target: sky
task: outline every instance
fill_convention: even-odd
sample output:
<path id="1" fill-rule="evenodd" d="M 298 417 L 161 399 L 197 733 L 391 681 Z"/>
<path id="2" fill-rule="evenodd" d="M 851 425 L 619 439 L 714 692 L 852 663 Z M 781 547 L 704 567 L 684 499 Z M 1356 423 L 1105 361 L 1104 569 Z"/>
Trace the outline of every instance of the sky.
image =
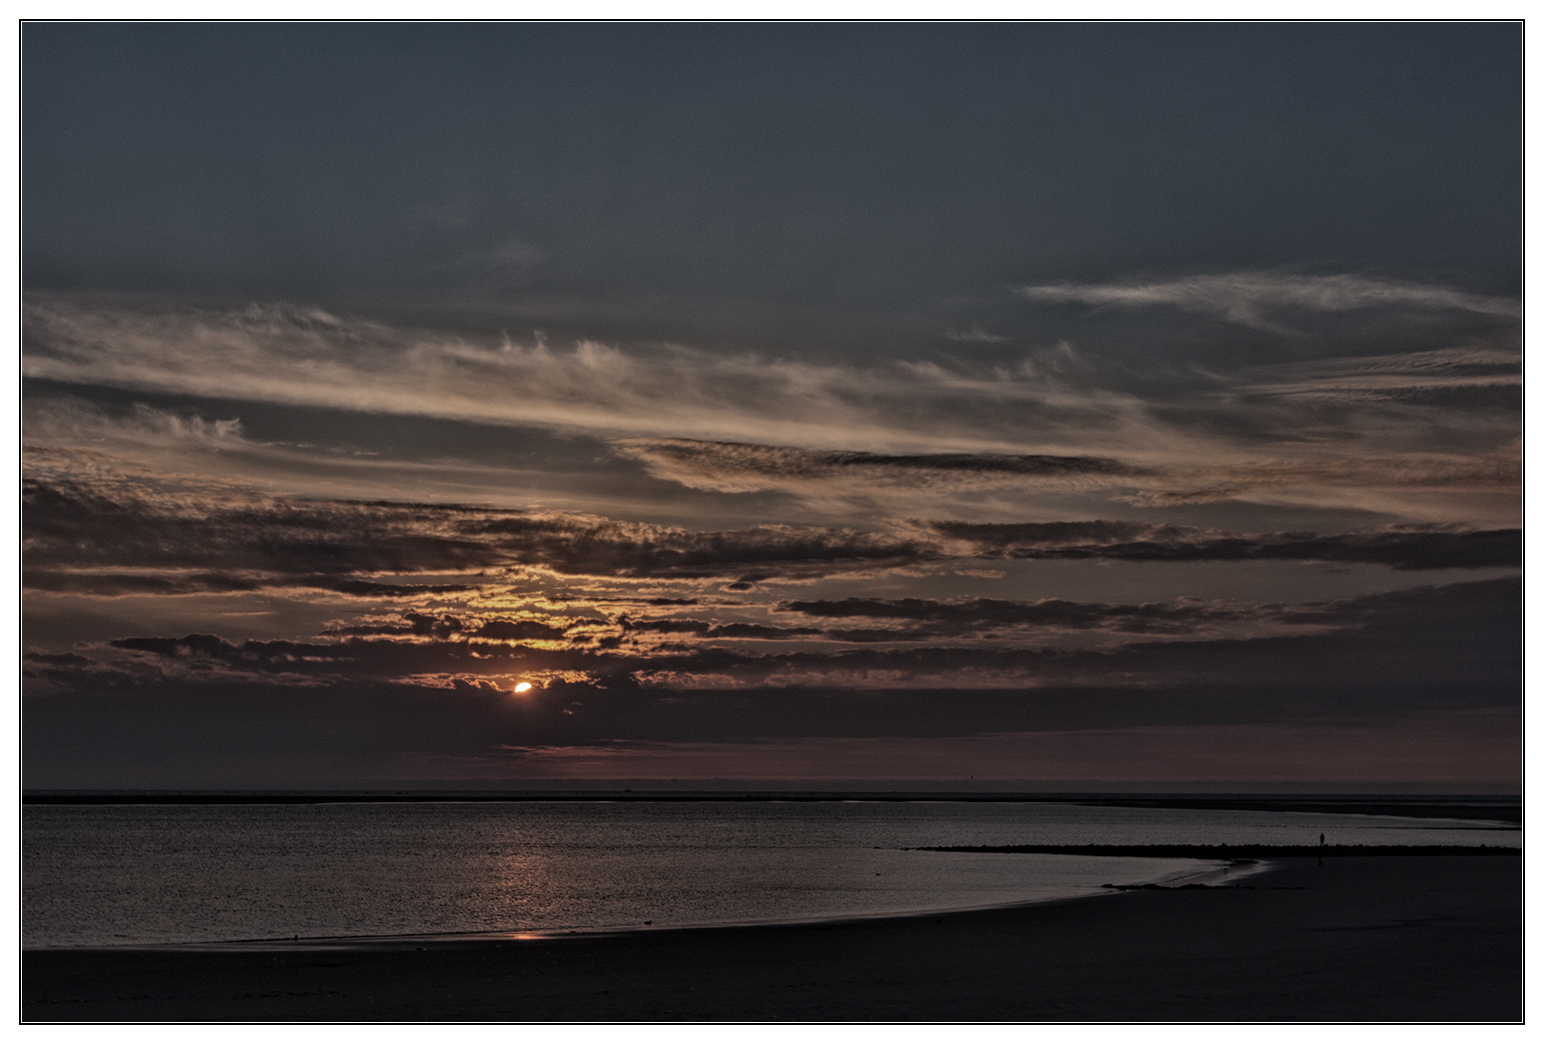
<path id="1" fill-rule="evenodd" d="M 436 24 L 25 24 L 22 29 L 23 774 L 28 788 L 522 787 L 574 780 L 972 783 L 979 787 L 1511 791 L 1521 780 L 1521 26 L 1507 23 Z"/>

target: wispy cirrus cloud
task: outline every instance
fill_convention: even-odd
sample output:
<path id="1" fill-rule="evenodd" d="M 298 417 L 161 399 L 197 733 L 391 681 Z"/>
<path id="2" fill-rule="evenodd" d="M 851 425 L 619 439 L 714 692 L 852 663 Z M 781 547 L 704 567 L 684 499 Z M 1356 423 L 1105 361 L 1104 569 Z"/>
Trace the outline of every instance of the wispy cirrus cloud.
<path id="1" fill-rule="evenodd" d="M 237 389 L 244 400 L 460 420 L 499 426 L 547 426 L 606 435 L 779 445 L 837 452 L 1109 456 L 1109 452 L 1191 454 L 1216 451 L 1215 439 L 1199 440 L 1152 413 L 1153 398 L 1099 384 L 1099 370 L 1078 363 L 1069 346 L 1027 355 L 1018 364 L 931 359 L 844 365 L 666 345 L 615 346 L 581 338 L 568 347 L 415 329 L 308 308 L 272 305 L 222 311 L 95 306 L 60 297 L 42 297 L 26 302 L 23 373 L 57 382 L 222 398 Z M 130 433 L 144 438 L 154 426 L 147 420 Z"/>
<path id="2" fill-rule="evenodd" d="M 216 312 L 92 307 L 61 298 L 36 299 L 27 304 L 24 375 L 65 382 L 222 398 L 235 388 L 248 400 L 455 419 L 498 425 L 540 425 L 601 432 L 742 438 L 774 431 L 799 445 L 946 441 L 970 450 L 1011 437 L 961 423 L 948 404 L 965 397 L 1019 402 L 1064 394 L 1036 383 L 970 382 L 965 386 L 897 367 L 863 368 L 669 346 L 621 348 L 583 339 L 564 349 L 536 341 L 484 340 L 334 315 L 320 309 L 267 306 Z M 925 433 L 896 424 L 890 412 L 918 400 L 933 403 Z"/>
<path id="3" fill-rule="evenodd" d="M 944 337 L 952 341 L 965 342 L 973 342 L 987 344 L 999 344 L 1009 342 L 1011 338 L 990 332 L 984 329 L 978 324 L 971 324 L 967 330 L 949 330 L 944 333 Z"/>
<path id="4" fill-rule="evenodd" d="M 1107 283 L 1060 283 L 1020 287 L 1018 293 L 1026 299 L 1051 303 L 1079 303 L 1102 307 L 1142 308 L 1167 307 L 1222 316 L 1229 322 L 1266 330 L 1282 329 L 1267 317 L 1280 312 L 1341 313 L 1369 309 L 1388 308 L 1422 311 L 1456 311 L 1505 320 L 1520 319 L 1521 305 L 1515 299 L 1478 294 L 1449 287 L 1351 274 L 1313 275 L 1261 271 L 1188 276 L 1179 278 Z"/>
<path id="5" fill-rule="evenodd" d="M 462 421 L 497 428 L 583 433 L 613 447 L 612 469 L 636 461 L 655 477 L 713 493 L 771 491 L 802 498 L 806 515 L 839 522 L 878 510 L 899 515 L 934 514 L 940 499 L 968 489 L 989 492 L 999 514 L 1023 512 L 1045 491 L 1155 506 L 1233 499 L 1385 512 L 1414 520 L 1458 521 L 1481 495 L 1494 511 L 1518 485 L 1515 404 L 1427 402 L 1431 394 L 1514 392 L 1516 373 L 1503 345 L 1156 377 L 1087 361 L 1069 348 L 1027 353 L 1021 361 L 945 358 L 841 364 L 657 345 L 622 347 L 581 340 L 566 348 L 411 329 L 309 309 L 272 306 L 219 312 L 97 306 L 55 296 L 28 302 L 23 373 L 50 381 L 196 396 L 225 396 L 236 386 L 247 401 Z M 29 438 L 159 461 L 164 470 L 209 466 L 196 455 L 225 454 L 234 473 L 305 493 L 335 487 L 393 497 L 424 483 L 509 503 L 509 484 L 484 463 L 449 460 L 386 461 L 250 440 L 235 415 L 198 419 L 150 410 L 106 424 L 49 405 L 29 421 Z M 517 488 L 573 509 L 605 511 L 622 486 L 591 463 L 591 486 L 521 476 Z M 1354 282 L 1326 294 L 1331 304 L 1382 298 Z M 1285 299 L 1313 298 L 1299 279 Z"/>
<path id="6" fill-rule="evenodd" d="M 1238 375 L 1237 393 L 1244 395 L 1340 401 L 1344 402 L 1413 399 L 1445 392 L 1520 388 L 1522 383 L 1522 355 L 1519 347 L 1474 346 L 1373 356 L 1327 359 L 1283 365 L 1254 367 Z"/>

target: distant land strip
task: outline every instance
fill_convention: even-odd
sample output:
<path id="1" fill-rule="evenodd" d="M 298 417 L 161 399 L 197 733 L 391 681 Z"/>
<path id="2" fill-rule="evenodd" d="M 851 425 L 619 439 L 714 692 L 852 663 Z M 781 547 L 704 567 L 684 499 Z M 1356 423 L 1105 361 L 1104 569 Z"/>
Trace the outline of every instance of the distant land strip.
<path id="1" fill-rule="evenodd" d="M 1211 845 L 1094 845 L 1072 846 L 1024 845 L 1020 846 L 968 846 L 922 847 L 905 850 L 940 852 L 1038 854 L 1168 858 L 1247 859 L 1304 857 L 1463 856 L 1521 856 L 1521 847 L 1437 845 Z"/>
<path id="2" fill-rule="evenodd" d="M 23 792 L 23 805 L 236 804 L 289 804 L 423 802 L 688 802 L 967 802 L 1068 804 L 1085 806 L 1374 815 L 1522 823 L 1521 798 L 1510 796 L 1444 795 L 1385 796 L 1267 795 L 1171 795 L 1094 793 L 901 791 L 643 790 L 571 790 L 473 791 L 403 790 L 291 791 L 36 790 Z"/>
<path id="3" fill-rule="evenodd" d="M 1482 819 L 1521 823 L 1521 800 L 1513 797 L 1444 797 L 1435 795 L 1403 797 L 1359 796 L 1352 797 L 1230 796 L 1199 796 L 1091 795 L 1078 797 L 1074 803 L 1089 806 L 1142 808 L 1241 810 L 1283 812 L 1374 815 L 1392 815 L 1425 818 Z"/>

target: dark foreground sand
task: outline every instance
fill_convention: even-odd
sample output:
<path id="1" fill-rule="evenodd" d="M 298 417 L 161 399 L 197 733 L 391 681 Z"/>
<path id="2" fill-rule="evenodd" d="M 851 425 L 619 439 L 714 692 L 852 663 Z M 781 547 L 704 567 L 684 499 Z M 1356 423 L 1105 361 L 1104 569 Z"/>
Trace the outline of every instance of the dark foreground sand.
<path id="1" fill-rule="evenodd" d="M 1515 1021 L 1522 1017 L 1522 859 L 1515 857 L 1385 856 L 1272 861 L 1276 869 L 1223 888 L 1121 892 L 1099 898 L 1002 910 L 880 921 L 474 942 L 392 941 L 362 945 L 286 944 L 235 951 L 181 949 L 28 951 L 23 954 L 24 1021 L 650 1021 L 663 1020 L 796 1021 L 1246 1021 L 1250 1020 Z"/>

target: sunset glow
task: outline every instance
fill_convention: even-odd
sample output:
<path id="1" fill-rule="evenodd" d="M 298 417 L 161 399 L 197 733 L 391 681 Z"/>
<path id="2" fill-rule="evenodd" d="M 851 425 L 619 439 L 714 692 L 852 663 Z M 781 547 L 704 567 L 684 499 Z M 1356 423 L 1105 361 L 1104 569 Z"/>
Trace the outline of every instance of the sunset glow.
<path id="1" fill-rule="evenodd" d="M 352 780 L 486 784 L 569 777 L 1082 780 L 1509 787 L 1520 777 L 1521 525 L 1520 28 L 1503 24 L 1288 24 L 96 24 L 29 23 L 24 68 L 24 748 L 29 787 L 319 787 Z"/>

